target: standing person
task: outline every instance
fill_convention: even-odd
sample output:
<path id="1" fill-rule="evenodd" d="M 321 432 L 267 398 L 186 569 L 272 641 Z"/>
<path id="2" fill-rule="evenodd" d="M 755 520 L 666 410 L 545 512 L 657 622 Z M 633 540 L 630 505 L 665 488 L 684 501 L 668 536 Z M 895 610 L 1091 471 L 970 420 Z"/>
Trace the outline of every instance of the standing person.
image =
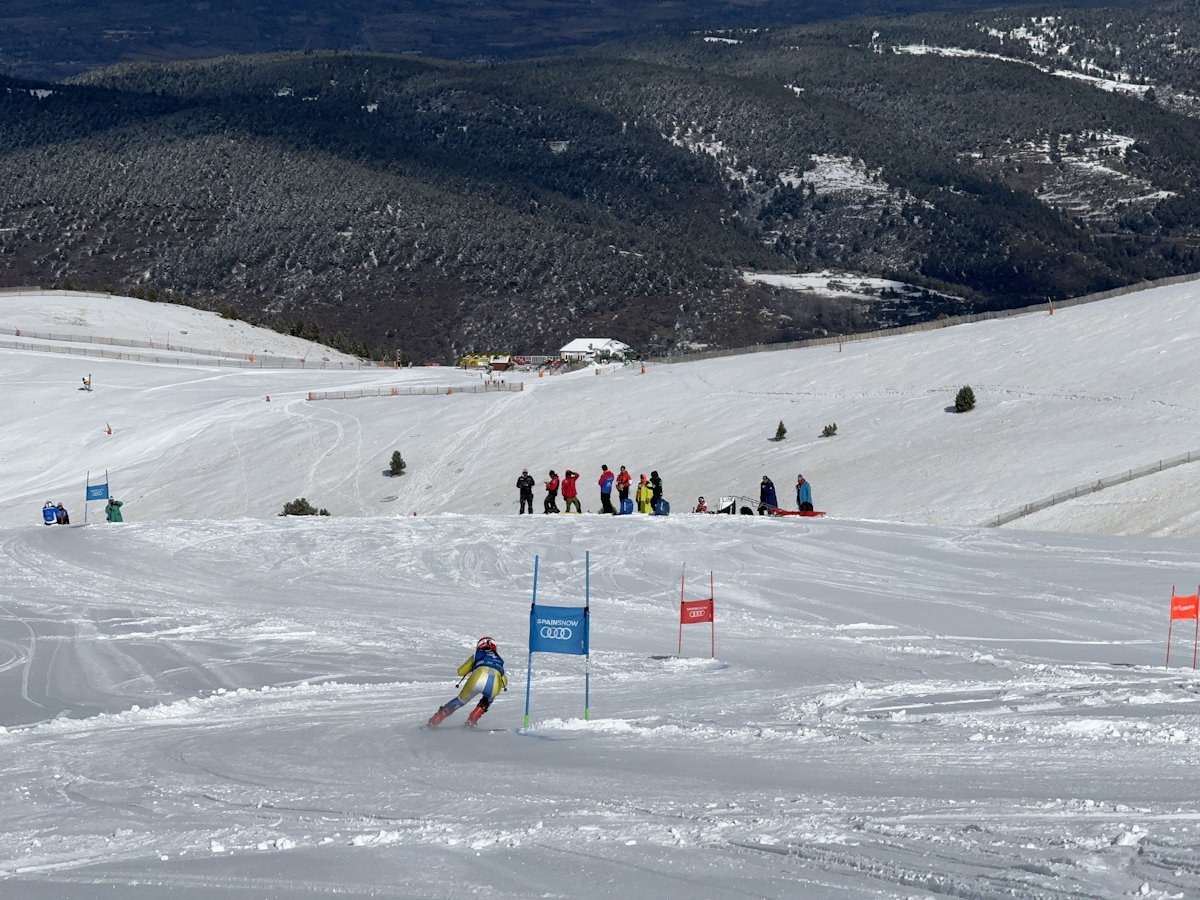
<path id="1" fill-rule="evenodd" d="M 110 498 L 105 510 L 107 522 L 114 522 L 118 523 L 123 522 L 123 516 L 121 510 L 123 503 L 115 498 Z"/>
<path id="2" fill-rule="evenodd" d="M 760 500 L 758 510 L 758 515 L 774 514 L 776 509 L 778 509 L 777 497 L 774 484 L 768 476 L 764 475 L 760 484 Z"/>
<path id="3" fill-rule="evenodd" d="M 562 495 L 564 500 L 565 512 L 570 513 L 573 505 L 576 513 L 581 513 L 581 508 L 577 493 L 576 481 L 579 477 L 579 473 L 568 469 L 566 470 L 562 479 Z"/>
<path id="4" fill-rule="evenodd" d="M 522 473 L 516 482 L 516 486 L 519 490 L 520 508 L 519 514 L 532 513 L 533 505 L 533 492 L 535 484 L 534 479 L 529 474 L 527 469 L 523 469 Z"/>
<path id="5" fill-rule="evenodd" d="M 615 485 L 618 491 L 619 499 L 623 505 L 624 501 L 629 499 L 629 495 L 632 481 L 632 477 L 625 466 L 621 466 L 615 480 Z"/>
<path id="6" fill-rule="evenodd" d="M 608 469 L 607 465 L 602 465 L 602 473 L 598 481 L 600 487 L 601 499 L 601 512 L 616 515 L 618 511 L 612 506 L 611 499 L 611 494 L 614 482 L 614 473 Z"/>
<path id="7" fill-rule="evenodd" d="M 810 483 L 801 474 L 797 476 L 797 485 L 796 483 L 798 509 L 801 511 L 806 511 L 810 512 L 814 510 Z"/>
<path id="8" fill-rule="evenodd" d="M 56 520 L 57 524 L 68 525 L 70 524 L 69 520 L 69 516 L 67 511 L 61 502 L 58 502 L 56 509 Z"/>
<path id="9" fill-rule="evenodd" d="M 545 483 L 547 495 L 544 501 L 544 514 L 561 512 L 557 506 L 557 496 L 560 483 L 558 475 L 553 470 L 549 470 L 549 479 Z"/>
<path id="10" fill-rule="evenodd" d="M 493 639 L 489 637 L 484 637 L 479 640 L 474 654 L 458 667 L 457 674 L 466 679 L 466 683 L 457 696 L 439 708 L 427 723 L 427 727 L 435 727 L 477 695 L 481 696 L 479 702 L 469 715 L 465 726 L 474 727 L 500 691 L 507 689 L 507 679 L 504 673 L 504 662 Z"/>
<path id="11" fill-rule="evenodd" d="M 648 481 L 647 476 L 643 473 L 640 477 L 640 482 L 636 492 L 636 502 L 637 508 L 640 513 L 647 514 L 651 513 L 652 488 Z"/>
<path id="12" fill-rule="evenodd" d="M 655 515 L 660 515 L 660 505 L 663 498 L 663 484 L 658 472 L 653 469 L 650 476 L 651 496 L 651 509 Z"/>
<path id="13" fill-rule="evenodd" d="M 700 496 L 697 504 L 694 510 L 695 513 L 700 513 L 705 514 L 709 512 L 707 505 L 703 496 Z"/>

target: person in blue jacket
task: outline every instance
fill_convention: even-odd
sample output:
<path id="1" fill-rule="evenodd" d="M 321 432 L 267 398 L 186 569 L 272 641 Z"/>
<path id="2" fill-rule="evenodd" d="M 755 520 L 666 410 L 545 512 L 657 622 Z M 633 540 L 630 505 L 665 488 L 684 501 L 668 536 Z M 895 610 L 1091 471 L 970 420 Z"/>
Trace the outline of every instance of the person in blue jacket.
<path id="1" fill-rule="evenodd" d="M 507 679 L 504 673 L 504 662 L 498 651 L 495 641 L 490 637 L 483 637 L 478 640 L 475 654 L 458 667 L 457 674 L 467 680 L 458 696 L 441 706 L 427 722 L 427 727 L 434 728 L 477 695 L 481 696 L 479 702 L 469 715 L 465 726 L 474 727 L 500 691 L 507 689 Z"/>
<path id="2" fill-rule="evenodd" d="M 801 511 L 814 511 L 810 484 L 801 473 L 797 477 L 796 489 L 798 509 Z"/>
<path id="3" fill-rule="evenodd" d="M 758 509 L 759 515 L 774 515 L 778 507 L 777 497 L 774 484 L 768 476 L 764 475 L 760 484 L 760 503 Z"/>
<path id="4" fill-rule="evenodd" d="M 598 480 L 601 494 L 601 513 L 605 513 L 614 515 L 618 514 L 611 502 L 611 494 L 614 483 L 615 475 L 606 465 L 602 465 L 602 472 Z"/>

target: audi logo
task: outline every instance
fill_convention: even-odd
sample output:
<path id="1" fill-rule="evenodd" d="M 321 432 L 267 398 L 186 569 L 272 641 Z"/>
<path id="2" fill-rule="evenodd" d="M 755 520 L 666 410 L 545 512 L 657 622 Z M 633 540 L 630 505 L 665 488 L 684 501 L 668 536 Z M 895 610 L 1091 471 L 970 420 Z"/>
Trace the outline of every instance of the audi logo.
<path id="1" fill-rule="evenodd" d="M 703 617 L 707 614 L 707 610 L 688 610 L 687 615 L 691 618 L 698 618 Z"/>
<path id="2" fill-rule="evenodd" d="M 570 640 L 573 634 L 573 629 L 568 627 L 560 627 L 542 626 L 539 633 L 542 638 L 561 640 Z"/>

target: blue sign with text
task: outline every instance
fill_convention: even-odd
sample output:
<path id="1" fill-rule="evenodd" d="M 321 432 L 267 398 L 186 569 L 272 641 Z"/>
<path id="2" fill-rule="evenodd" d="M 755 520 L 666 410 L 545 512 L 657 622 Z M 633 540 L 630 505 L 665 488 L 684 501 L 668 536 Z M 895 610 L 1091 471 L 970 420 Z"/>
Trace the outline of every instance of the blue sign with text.
<path id="1" fill-rule="evenodd" d="M 588 613 L 587 607 L 564 607 L 540 606 L 535 604 L 532 609 L 530 623 L 529 647 L 531 652 L 546 652 L 577 655 L 589 654 Z"/>

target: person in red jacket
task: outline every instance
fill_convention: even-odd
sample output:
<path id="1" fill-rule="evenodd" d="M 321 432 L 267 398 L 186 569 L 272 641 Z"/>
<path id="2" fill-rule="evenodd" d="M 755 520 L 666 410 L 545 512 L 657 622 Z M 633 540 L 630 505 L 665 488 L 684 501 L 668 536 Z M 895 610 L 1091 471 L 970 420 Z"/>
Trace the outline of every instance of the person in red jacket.
<path id="1" fill-rule="evenodd" d="M 618 491 L 619 497 L 622 504 L 628 499 L 631 487 L 632 477 L 625 466 L 621 466 L 615 480 L 615 485 Z"/>
<path id="2" fill-rule="evenodd" d="M 544 503 L 544 514 L 560 512 L 557 505 L 557 496 L 560 483 L 559 476 L 552 470 L 549 471 L 549 480 L 545 481 L 545 486 L 547 493 Z"/>
<path id="3" fill-rule="evenodd" d="M 565 512 L 570 513 L 573 505 L 576 513 L 581 513 L 581 508 L 577 493 L 576 482 L 579 477 L 579 473 L 571 470 L 566 470 L 561 482 L 562 490 L 562 494 L 565 504 Z"/>

